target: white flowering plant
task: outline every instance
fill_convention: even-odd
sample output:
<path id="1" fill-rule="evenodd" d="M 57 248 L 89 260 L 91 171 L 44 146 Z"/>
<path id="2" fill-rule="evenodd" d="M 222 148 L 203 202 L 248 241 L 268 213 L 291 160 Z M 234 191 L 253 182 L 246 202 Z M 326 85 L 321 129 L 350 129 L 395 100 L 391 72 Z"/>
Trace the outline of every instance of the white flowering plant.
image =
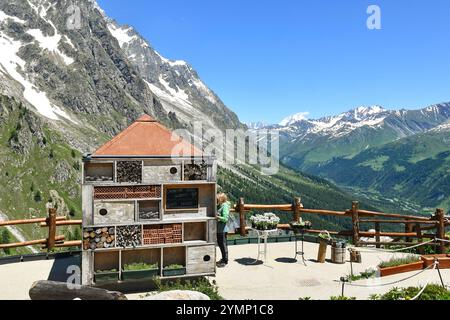
<path id="1" fill-rule="evenodd" d="M 259 230 L 273 230 L 277 229 L 277 227 L 280 221 L 279 217 L 272 213 L 265 213 L 263 214 L 255 215 L 251 217 L 250 218 L 251 223 L 253 228 Z"/>

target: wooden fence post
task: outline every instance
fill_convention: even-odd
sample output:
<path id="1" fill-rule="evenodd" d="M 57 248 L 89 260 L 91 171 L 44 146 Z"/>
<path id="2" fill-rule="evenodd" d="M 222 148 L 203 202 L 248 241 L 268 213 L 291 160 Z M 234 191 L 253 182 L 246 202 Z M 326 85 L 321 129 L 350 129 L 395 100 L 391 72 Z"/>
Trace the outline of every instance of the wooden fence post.
<path id="1" fill-rule="evenodd" d="M 244 237 L 247 235 L 246 230 L 245 211 L 245 205 L 244 198 L 240 198 L 239 201 L 238 206 L 238 210 L 240 218 L 240 235 Z"/>
<path id="2" fill-rule="evenodd" d="M 300 197 L 296 197 L 295 199 L 294 197 L 294 209 L 293 207 L 294 215 L 294 220 L 295 222 L 299 222 L 300 218 L 301 218 L 301 214 L 300 209 L 302 208 L 301 199 Z"/>
<path id="3" fill-rule="evenodd" d="M 439 223 L 438 222 L 437 229 L 437 235 L 436 233 L 437 238 L 441 239 L 445 239 L 445 213 L 443 209 L 437 209 L 436 212 L 436 218 Z M 444 254 L 446 251 L 445 247 L 445 243 L 444 241 L 440 241 L 439 252 L 440 254 Z"/>
<path id="4" fill-rule="evenodd" d="M 55 245 L 56 229 L 56 221 L 57 209 L 53 208 L 49 208 L 48 211 L 49 214 L 48 219 L 48 226 L 49 230 L 48 233 L 47 246 L 47 250 L 50 252 Z"/>
<path id="5" fill-rule="evenodd" d="M 413 225 L 410 223 L 406 222 L 405 225 L 405 233 L 409 233 L 413 232 Z M 410 237 L 405 237 L 405 241 L 409 243 L 413 241 L 412 240 Z M 407 218 L 406 221 L 408 220 Z"/>
<path id="6" fill-rule="evenodd" d="M 375 228 L 376 234 L 375 241 L 377 242 L 376 247 L 377 248 L 381 248 L 380 241 L 381 243 L 380 231 L 381 233 L 381 226 L 380 222 L 376 222 L 375 224 Z"/>
<path id="7" fill-rule="evenodd" d="M 359 231 L 360 233 L 359 224 L 359 216 L 358 212 L 359 208 L 359 202 L 357 201 L 353 201 L 352 203 L 352 207 L 351 211 L 352 215 L 352 237 L 353 243 L 355 246 L 359 246 Z"/>
<path id="8" fill-rule="evenodd" d="M 415 226 L 415 230 L 417 235 L 418 243 L 422 243 L 423 242 L 422 231 L 420 223 L 417 223 Z M 423 246 L 420 246 L 418 249 L 418 250 L 420 254 L 424 254 L 425 251 Z"/>

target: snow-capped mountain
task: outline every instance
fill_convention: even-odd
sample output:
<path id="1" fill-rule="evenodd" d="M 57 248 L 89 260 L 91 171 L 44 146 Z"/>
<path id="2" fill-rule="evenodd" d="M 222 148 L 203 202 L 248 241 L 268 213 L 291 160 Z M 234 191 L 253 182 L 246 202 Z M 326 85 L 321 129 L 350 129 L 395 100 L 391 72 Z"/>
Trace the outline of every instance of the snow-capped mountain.
<path id="1" fill-rule="evenodd" d="M 178 60 L 172 61 L 160 55 L 157 51 L 153 49 L 150 43 L 145 39 L 133 28 L 129 26 L 120 26 L 113 20 L 106 18 L 109 30 L 116 39 L 129 60 L 135 65 L 141 76 L 145 81 L 149 88 L 160 100 L 163 106 L 166 111 L 176 113 L 178 118 L 185 122 L 202 121 L 204 125 L 221 128 L 227 124 L 233 127 L 237 127 L 241 126 L 237 116 L 226 107 L 218 96 L 202 81 L 197 73 L 190 64 L 182 60 Z"/>
<path id="2" fill-rule="evenodd" d="M 283 121 L 284 126 L 279 125 L 271 127 L 280 131 L 281 137 L 281 158 L 290 165 L 298 167 L 304 170 L 318 166 L 337 157 L 351 157 L 363 150 L 382 145 L 406 137 L 427 131 L 445 123 L 450 120 L 450 103 L 435 104 L 419 110 L 387 110 L 379 106 L 365 107 L 359 107 L 343 113 L 318 119 L 307 119 L 302 116 L 295 115 Z"/>

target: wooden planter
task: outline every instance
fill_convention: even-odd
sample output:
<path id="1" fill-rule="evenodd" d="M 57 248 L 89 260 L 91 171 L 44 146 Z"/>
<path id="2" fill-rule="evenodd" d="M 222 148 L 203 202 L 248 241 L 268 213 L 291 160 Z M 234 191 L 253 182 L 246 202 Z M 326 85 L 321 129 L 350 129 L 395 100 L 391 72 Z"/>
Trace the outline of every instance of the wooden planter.
<path id="1" fill-rule="evenodd" d="M 123 270 L 122 273 L 122 281 L 137 280 L 151 279 L 160 275 L 159 268 L 155 269 L 137 270 L 129 270 L 127 271 Z"/>
<path id="2" fill-rule="evenodd" d="M 408 264 L 391 267 L 384 268 L 380 268 L 380 275 L 381 277 L 388 276 L 396 274 L 414 271 L 422 270 L 423 268 L 424 262 L 422 261 L 418 261 L 420 262 L 416 262 Z"/>
<path id="3" fill-rule="evenodd" d="M 181 276 L 186 274 L 186 268 L 182 268 L 178 269 L 163 269 L 163 275 L 164 277 L 168 277 Z"/>
<path id="4" fill-rule="evenodd" d="M 96 284 L 103 284 L 117 282 L 119 279 L 119 273 L 118 271 L 116 272 L 104 272 L 94 273 L 94 280 Z"/>
<path id="5" fill-rule="evenodd" d="M 450 254 L 438 254 L 436 255 L 424 255 L 421 257 L 423 261 L 424 265 L 424 269 L 430 266 L 434 263 L 436 257 L 438 260 L 440 269 L 450 269 Z"/>

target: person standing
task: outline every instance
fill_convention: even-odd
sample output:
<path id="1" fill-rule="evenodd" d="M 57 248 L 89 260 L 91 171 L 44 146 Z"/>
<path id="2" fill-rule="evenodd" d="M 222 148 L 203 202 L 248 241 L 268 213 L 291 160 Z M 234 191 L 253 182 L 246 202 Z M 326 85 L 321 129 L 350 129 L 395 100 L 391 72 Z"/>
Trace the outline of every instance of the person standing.
<path id="1" fill-rule="evenodd" d="M 221 252 L 222 258 L 216 265 L 221 268 L 225 267 L 228 263 L 228 254 L 227 239 L 228 227 L 227 225 L 229 220 L 230 214 L 230 204 L 227 197 L 224 193 L 217 194 L 217 218 L 218 222 L 217 227 L 217 241 Z"/>

